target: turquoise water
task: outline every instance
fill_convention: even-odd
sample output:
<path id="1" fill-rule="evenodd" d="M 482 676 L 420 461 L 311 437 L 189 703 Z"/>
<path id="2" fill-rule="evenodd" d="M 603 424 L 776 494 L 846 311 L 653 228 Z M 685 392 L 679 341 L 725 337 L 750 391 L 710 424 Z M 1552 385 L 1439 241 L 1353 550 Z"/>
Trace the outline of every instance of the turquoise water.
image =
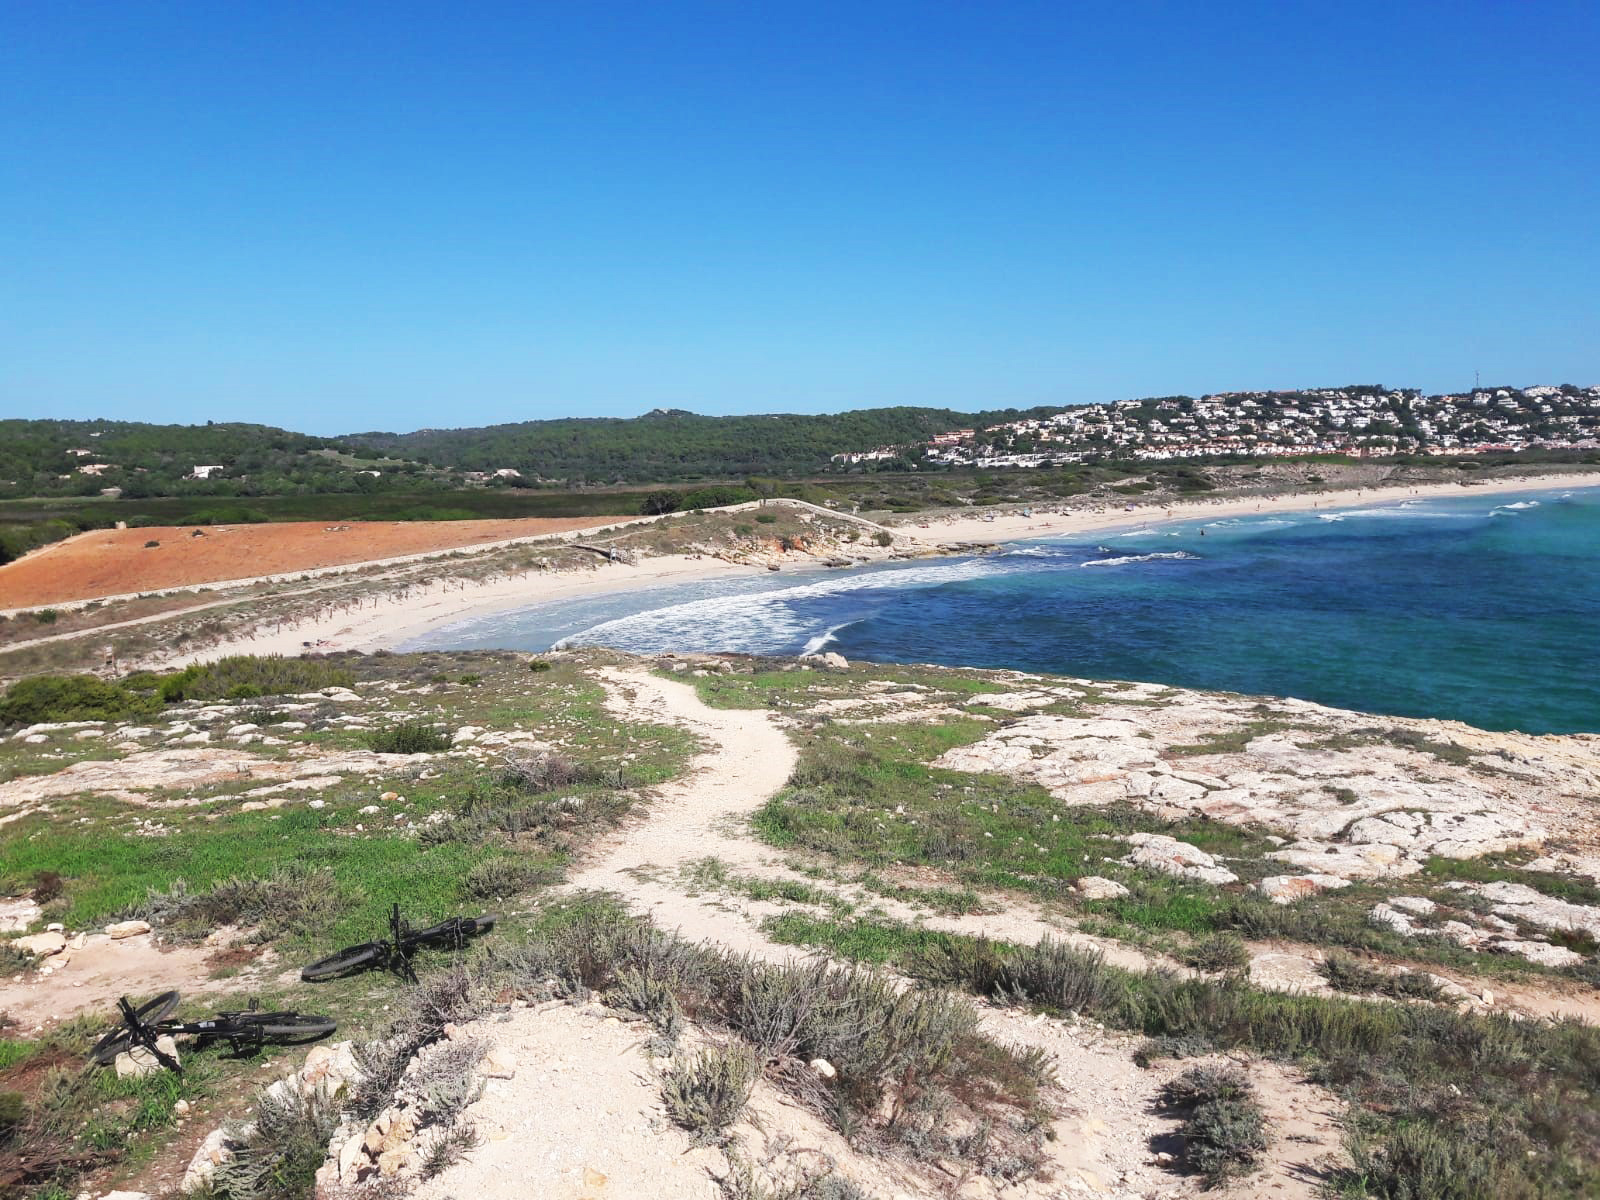
<path id="1" fill-rule="evenodd" d="M 637 651 L 722 650 L 792 654 L 826 647 L 850 658 L 1025 669 L 1295 697 L 1362 711 L 1459 719 L 1486 728 L 1547 732 L 1600 731 L 1600 487 L 1570 491 L 1420 500 L 1323 512 L 1273 513 L 1021 543 L 995 556 L 917 562 L 862 571 L 721 581 L 546 605 L 433 632 L 413 646 L 496 646 L 540 650 L 559 642 L 606 644 Z"/>

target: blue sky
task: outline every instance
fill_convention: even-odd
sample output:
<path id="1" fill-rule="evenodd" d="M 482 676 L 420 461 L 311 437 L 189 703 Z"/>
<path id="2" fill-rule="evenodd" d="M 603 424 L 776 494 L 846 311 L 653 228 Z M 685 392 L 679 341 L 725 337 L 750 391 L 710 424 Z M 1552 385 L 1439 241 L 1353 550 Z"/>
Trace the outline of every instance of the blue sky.
<path id="1" fill-rule="evenodd" d="M 862 3 L 761 4 L 15 3 L 0 7 L 0 415 L 260 421 L 324 433 L 689 408 L 699 412 L 824 411 L 883 404 L 983 407 L 1084 402 L 1177 392 L 1375 382 L 1448 390 L 1485 382 L 1600 382 L 1600 3 Z"/>

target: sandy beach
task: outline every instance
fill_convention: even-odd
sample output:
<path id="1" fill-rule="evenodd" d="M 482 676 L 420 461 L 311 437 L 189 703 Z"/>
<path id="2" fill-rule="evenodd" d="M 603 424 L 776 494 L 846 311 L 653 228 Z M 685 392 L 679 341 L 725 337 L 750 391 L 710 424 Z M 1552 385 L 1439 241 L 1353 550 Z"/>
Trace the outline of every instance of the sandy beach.
<path id="1" fill-rule="evenodd" d="M 447 578 L 425 586 L 412 586 L 403 600 L 376 596 L 355 609 L 317 619 L 258 627 L 253 634 L 198 652 L 175 657 L 174 662 L 208 661 L 234 653 L 298 655 L 303 653 L 392 648 L 429 630 L 461 620 L 583 595 L 625 592 L 715 577 L 766 574 L 763 568 L 733 564 L 713 558 L 671 555 L 647 559 L 636 566 L 597 562 L 593 568 L 573 571 L 533 573 L 513 579 L 487 582 Z"/>
<path id="2" fill-rule="evenodd" d="M 236 653 L 285 654 L 392 648 L 426 632 L 454 622 L 578 596 L 638 590 L 717 577 L 763 574 L 762 567 L 738 565 L 707 557 L 663 556 L 644 560 L 637 566 L 601 563 L 585 570 L 541 573 L 483 583 L 452 579 L 409 589 L 404 598 L 375 597 L 359 607 L 316 619 L 258 628 L 254 634 L 173 661 L 202 661 Z M 934 513 L 895 527 L 902 536 L 927 543 L 930 550 L 958 543 L 995 543 L 1209 517 L 1252 515 L 1261 512 L 1334 511 L 1429 497 L 1457 497 L 1600 486 L 1600 477 L 1574 478 L 1568 475 L 1535 477 L 1470 486 L 1430 485 L 1364 489 L 1360 491 L 1196 500 L 1167 505 L 1133 504 L 1053 512 L 1035 508 L 1032 517 L 1013 511 L 978 515 L 968 510 L 947 515 Z"/>
<path id="3" fill-rule="evenodd" d="M 1437 484 L 1235 498 L 1203 498 L 1171 504 L 1140 503 L 1135 499 L 1121 505 L 1057 511 L 1034 505 L 1032 517 L 1012 510 L 981 515 L 981 510 L 966 509 L 946 515 L 941 512 L 913 518 L 909 524 L 895 527 L 901 532 L 931 542 L 992 543 L 1210 517 L 1244 516 L 1264 512 L 1335 511 L 1413 499 L 1486 495 L 1600 486 L 1600 473 L 1576 477 L 1569 474 L 1494 481 L 1475 485 Z"/>

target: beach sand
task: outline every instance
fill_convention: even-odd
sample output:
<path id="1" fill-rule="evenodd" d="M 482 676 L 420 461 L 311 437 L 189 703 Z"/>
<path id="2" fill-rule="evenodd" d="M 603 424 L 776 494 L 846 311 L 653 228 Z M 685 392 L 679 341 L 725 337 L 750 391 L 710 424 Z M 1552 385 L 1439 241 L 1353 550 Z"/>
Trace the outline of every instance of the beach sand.
<path id="1" fill-rule="evenodd" d="M 466 619 L 579 596 L 618 593 L 718 577 L 766 574 L 763 568 L 733 564 L 712 558 L 673 555 L 646 559 L 636 566 L 598 562 L 591 569 L 531 573 L 511 580 L 444 579 L 425 586 L 412 586 L 403 600 L 376 596 L 359 608 L 316 619 L 258 627 L 254 633 L 196 653 L 182 655 L 173 661 L 192 662 L 209 661 L 232 654 L 296 654 L 391 648 L 432 629 Z"/>
<path id="2" fill-rule="evenodd" d="M 1569 474 L 1494 481 L 1476 485 L 1432 484 L 1236 498 L 1197 499 L 1167 504 L 1141 503 L 1133 499 L 1124 504 L 1052 512 L 1042 505 L 1032 506 L 1032 517 L 1013 510 L 984 514 L 983 510 L 965 509 L 946 515 L 942 512 L 912 517 L 909 524 L 895 526 L 897 531 L 933 543 L 994 543 L 1193 519 L 1245 516 L 1268 512 L 1337 511 L 1422 498 L 1458 497 L 1600 486 L 1600 475 L 1573 475 Z"/>

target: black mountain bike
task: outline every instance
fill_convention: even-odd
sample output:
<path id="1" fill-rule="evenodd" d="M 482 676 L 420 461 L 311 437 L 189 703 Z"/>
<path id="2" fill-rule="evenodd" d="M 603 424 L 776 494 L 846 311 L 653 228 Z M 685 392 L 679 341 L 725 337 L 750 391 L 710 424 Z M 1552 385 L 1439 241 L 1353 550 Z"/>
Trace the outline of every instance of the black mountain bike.
<path id="1" fill-rule="evenodd" d="M 266 1044 L 286 1045 L 313 1041 L 333 1033 L 337 1023 L 325 1016 L 283 1012 L 219 1012 L 214 1018 L 190 1022 L 169 1020 L 181 1000 L 178 991 L 167 991 L 135 1009 L 125 996 L 118 1000 L 122 1023 L 102 1037 L 89 1052 L 92 1063 L 111 1065 L 119 1054 L 142 1046 L 150 1052 L 162 1066 L 181 1074 L 182 1068 L 174 1058 L 157 1047 L 157 1040 L 164 1036 L 194 1036 L 200 1046 L 224 1040 L 236 1054 L 255 1050 Z"/>
<path id="2" fill-rule="evenodd" d="M 392 971 L 411 982 L 416 982 L 416 975 L 411 963 L 412 956 L 421 948 L 460 949 L 469 940 L 491 930 L 498 919 L 496 914 L 487 914 L 477 917 L 453 917 L 428 928 L 412 929 L 402 918 L 397 904 L 390 910 L 390 938 L 348 947 L 303 968 L 300 977 L 306 982 L 324 981 L 365 969 L 376 968 Z"/>

